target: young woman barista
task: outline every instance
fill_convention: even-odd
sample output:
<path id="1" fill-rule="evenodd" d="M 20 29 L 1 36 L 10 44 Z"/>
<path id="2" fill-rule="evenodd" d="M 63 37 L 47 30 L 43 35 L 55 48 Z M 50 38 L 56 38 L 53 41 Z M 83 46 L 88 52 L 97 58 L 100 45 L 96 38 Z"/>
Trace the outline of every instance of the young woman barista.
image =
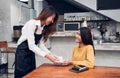
<path id="1" fill-rule="evenodd" d="M 41 12 L 37 18 L 29 20 L 24 26 L 22 29 L 22 34 L 20 38 L 19 39 L 17 44 L 18 44 L 16 51 L 15 58 L 15 78 L 22 78 L 22 77 L 36 68 L 35 55 L 35 53 L 48 59 L 54 63 L 54 64 L 58 64 L 61 63 L 57 61 L 57 57 L 50 52 L 45 46 L 44 44 L 47 40 L 49 36 L 53 34 L 56 30 L 56 25 L 58 17 L 58 15 L 56 11 L 55 11 L 53 7 L 49 6 L 48 6 L 44 8 Z M 39 47 L 37 46 L 38 44 L 39 46 Z"/>

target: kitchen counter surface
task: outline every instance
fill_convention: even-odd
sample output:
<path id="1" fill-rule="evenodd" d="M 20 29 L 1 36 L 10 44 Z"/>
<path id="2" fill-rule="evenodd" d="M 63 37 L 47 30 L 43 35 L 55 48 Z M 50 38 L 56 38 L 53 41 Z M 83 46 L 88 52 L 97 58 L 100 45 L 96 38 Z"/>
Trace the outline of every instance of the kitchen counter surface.
<path id="1" fill-rule="evenodd" d="M 120 43 L 103 43 L 99 44 L 94 44 L 95 50 L 117 50 L 115 51 L 120 50 Z"/>
<path id="2" fill-rule="evenodd" d="M 120 49 L 120 43 L 102 43 L 100 44 L 94 44 L 95 50 L 114 50 L 119 51 Z M 15 43 L 9 42 L 8 45 L 8 47 L 12 48 L 16 48 L 17 46 L 17 44 Z"/>

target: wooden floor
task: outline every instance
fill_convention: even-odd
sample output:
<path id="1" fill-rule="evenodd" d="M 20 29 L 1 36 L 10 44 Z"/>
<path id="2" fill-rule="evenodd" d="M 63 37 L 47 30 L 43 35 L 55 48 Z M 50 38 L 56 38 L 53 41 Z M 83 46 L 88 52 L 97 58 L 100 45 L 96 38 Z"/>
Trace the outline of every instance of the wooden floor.
<path id="1" fill-rule="evenodd" d="M 78 73 L 75 73 L 68 70 L 72 67 L 72 65 L 70 66 L 57 66 L 50 64 L 43 64 L 43 65 L 39 67 L 30 73 L 23 77 L 24 78 L 120 78 L 120 67 L 111 67 L 101 66 L 97 66 L 93 69 L 90 69 L 86 71 Z"/>

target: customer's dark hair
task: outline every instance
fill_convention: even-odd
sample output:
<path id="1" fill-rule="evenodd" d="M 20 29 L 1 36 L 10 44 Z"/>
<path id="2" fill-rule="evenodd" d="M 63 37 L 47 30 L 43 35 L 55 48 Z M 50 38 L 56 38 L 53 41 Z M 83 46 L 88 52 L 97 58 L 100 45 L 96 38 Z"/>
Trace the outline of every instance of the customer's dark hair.
<path id="1" fill-rule="evenodd" d="M 82 41 L 85 45 L 92 45 L 94 49 L 93 39 L 92 38 L 91 30 L 89 28 L 85 27 L 81 27 L 80 29 L 80 33 Z M 95 51 L 94 50 L 94 52 L 95 52 Z"/>
<path id="2" fill-rule="evenodd" d="M 80 30 L 81 38 L 83 43 L 87 45 L 89 44 L 93 45 L 92 36 L 90 29 L 86 27 L 81 27 Z"/>

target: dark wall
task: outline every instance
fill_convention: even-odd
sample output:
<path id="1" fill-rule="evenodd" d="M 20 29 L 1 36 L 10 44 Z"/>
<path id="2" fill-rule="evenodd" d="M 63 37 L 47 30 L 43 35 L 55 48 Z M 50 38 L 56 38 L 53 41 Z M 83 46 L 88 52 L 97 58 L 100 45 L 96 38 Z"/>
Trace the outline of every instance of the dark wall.
<path id="1" fill-rule="evenodd" d="M 103 10 L 116 9 L 120 9 L 120 0 L 97 0 L 97 10 Z"/>

